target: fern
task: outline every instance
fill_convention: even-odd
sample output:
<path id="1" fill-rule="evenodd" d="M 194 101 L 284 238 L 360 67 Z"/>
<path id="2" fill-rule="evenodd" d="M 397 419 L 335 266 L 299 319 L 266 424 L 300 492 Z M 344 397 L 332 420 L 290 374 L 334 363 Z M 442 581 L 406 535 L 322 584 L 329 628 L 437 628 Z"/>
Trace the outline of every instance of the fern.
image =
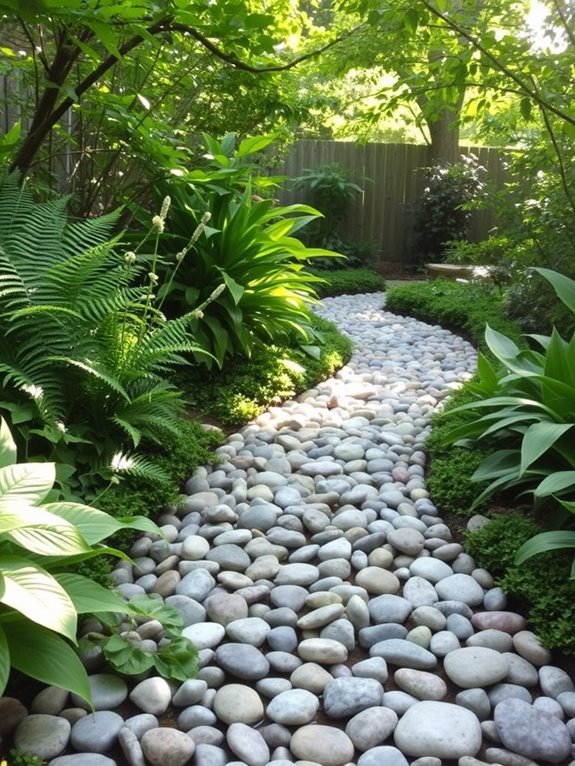
<path id="1" fill-rule="evenodd" d="M 69 445 L 74 445 L 78 472 L 86 484 L 86 474 L 103 477 L 109 474 L 111 457 L 146 441 L 160 444 L 177 432 L 184 408 L 180 391 L 166 378 L 175 366 L 186 363 L 186 354 L 199 354 L 203 351 L 190 334 L 194 314 L 168 320 L 153 306 L 147 286 L 138 283 L 146 266 L 128 264 L 118 251 L 119 237 L 112 236 L 117 214 L 81 221 L 68 221 L 65 198 L 37 205 L 13 175 L 0 179 L 0 383 L 5 391 L 1 406 L 10 412 L 23 440 L 45 440 L 44 454 L 70 459 Z M 142 456 L 131 455 L 128 461 L 134 472 L 161 479 L 162 471 L 154 471 Z"/>

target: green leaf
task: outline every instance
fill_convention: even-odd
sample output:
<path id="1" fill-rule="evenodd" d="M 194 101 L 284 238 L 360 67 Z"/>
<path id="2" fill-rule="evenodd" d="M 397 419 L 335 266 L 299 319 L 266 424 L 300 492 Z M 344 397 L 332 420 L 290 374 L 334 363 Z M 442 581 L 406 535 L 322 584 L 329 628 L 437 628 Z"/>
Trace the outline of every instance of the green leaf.
<path id="1" fill-rule="evenodd" d="M 564 275 L 549 269 L 538 267 L 533 269 L 543 276 L 552 286 L 558 297 L 571 312 L 575 315 L 575 281 Z"/>
<path id="2" fill-rule="evenodd" d="M 154 663 L 157 670 L 164 678 L 171 678 L 182 681 L 195 677 L 198 667 L 198 659 L 197 652 L 192 642 L 182 636 L 173 639 L 154 656 Z"/>
<path id="3" fill-rule="evenodd" d="M 49 631 L 25 620 L 2 622 L 8 644 L 12 666 L 23 673 L 48 685 L 53 685 L 77 694 L 91 704 L 91 692 L 86 671 L 75 652 L 65 640 Z"/>
<path id="4" fill-rule="evenodd" d="M 534 492 L 536 497 L 544 497 L 558 493 L 570 488 L 575 487 L 575 471 L 558 471 L 545 478 L 536 488 Z"/>
<path id="5" fill-rule="evenodd" d="M 539 458 L 554 446 L 557 441 L 572 428 L 574 424 L 564 424 L 545 422 L 539 422 L 531 425 L 527 430 L 523 438 L 521 446 L 521 456 L 520 475 L 523 475 L 528 468 Z"/>
<path id="6" fill-rule="evenodd" d="M 15 464 L 17 456 L 16 446 L 13 439 L 9 428 L 5 420 L 1 417 L 0 422 L 0 468 Z"/>
<path id="7" fill-rule="evenodd" d="M 272 135 L 266 135 L 262 136 L 257 136 L 244 139 L 240 144 L 236 152 L 236 157 L 239 159 L 253 153 L 261 151 L 271 144 L 275 137 Z"/>
<path id="8" fill-rule="evenodd" d="M 17 611 L 32 621 L 63 635 L 75 644 L 77 625 L 77 616 L 72 602 L 67 593 L 49 573 L 41 567 L 33 565 L 26 558 L 4 555 L 0 557 L 0 578 L 1 588 L 0 602 Z"/>
<path id="9" fill-rule="evenodd" d="M 80 575 L 68 573 L 58 573 L 53 576 L 67 593 L 71 599 L 78 614 L 118 613 L 125 614 L 135 614 L 132 606 L 119 595 L 88 578 Z"/>
<path id="10" fill-rule="evenodd" d="M 39 505 L 51 490 L 55 479 L 55 467 L 53 463 L 45 463 L 32 463 L 8 465 L 0 468 L 0 507 L 13 502 L 20 502 L 24 501 L 31 505 Z"/>
<path id="11" fill-rule="evenodd" d="M 86 505 L 70 502 L 47 503 L 43 508 L 65 519 L 76 527 L 88 544 L 92 545 L 123 529 L 131 529 L 158 534 L 160 530 L 153 521 L 141 516 L 129 517 L 122 520 L 115 519 L 106 513 Z"/>
<path id="12" fill-rule="evenodd" d="M 234 280 L 227 272 L 222 269 L 221 272 L 223 278 L 226 285 L 230 291 L 236 305 L 240 303 L 242 297 L 245 291 L 244 287 Z"/>
<path id="13" fill-rule="evenodd" d="M 531 538 L 522 545 L 517 552 L 514 561 L 515 565 L 520 565 L 528 559 L 535 555 L 557 549 L 571 548 L 575 547 L 575 532 L 566 530 L 554 530 L 538 534 Z"/>
<path id="14" fill-rule="evenodd" d="M 154 666 L 155 662 L 154 655 L 144 651 L 126 638 L 116 634 L 106 640 L 103 644 L 103 651 L 108 663 L 119 672 L 129 675 L 139 675 L 145 672 Z"/>

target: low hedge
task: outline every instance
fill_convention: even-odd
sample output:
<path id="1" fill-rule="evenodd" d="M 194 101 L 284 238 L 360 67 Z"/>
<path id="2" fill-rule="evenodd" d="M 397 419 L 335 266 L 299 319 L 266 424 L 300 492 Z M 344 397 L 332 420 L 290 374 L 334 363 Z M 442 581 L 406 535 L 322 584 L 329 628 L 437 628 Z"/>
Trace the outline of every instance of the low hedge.
<path id="1" fill-rule="evenodd" d="M 363 268 L 355 269 L 330 270 L 316 269 L 310 269 L 314 275 L 321 277 L 325 282 L 317 284 L 316 290 L 320 298 L 330 297 L 347 294 L 347 295 L 378 292 L 385 291 L 385 280 L 381 275 L 370 269 Z"/>

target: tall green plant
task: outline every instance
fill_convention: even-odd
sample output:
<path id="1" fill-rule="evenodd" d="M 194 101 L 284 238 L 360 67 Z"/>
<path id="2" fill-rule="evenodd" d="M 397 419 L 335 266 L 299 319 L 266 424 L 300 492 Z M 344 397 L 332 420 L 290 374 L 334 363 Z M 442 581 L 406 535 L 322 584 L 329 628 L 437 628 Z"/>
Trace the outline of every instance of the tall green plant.
<path id="1" fill-rule="evenodd" d="M 179 265 L 175 279 L 165 280 L 165 286 L 159 290 L 163 305 L 171 315 L 177 315 L 201 304 L 216 290 L 224 291 L 202 310 L 202 315 L 192 320 L 191 328 L 202 348 L 208 349 L 221 367 L 226 358 L 237 353 L 250 354 L 256 343 L 281 343 L 296 338 L 304 346 L 316 340 L 310 324 L 310 308 L 316 299 L 314 287 L 321 280 L 306 270 L 306 263 L 312 258 L 336 256 L 328 250 L 306 247 L 294 234 L 320 214 L 308 205 L 276 206 L 274 201 L 254 194 L 268 189 L 274 182 L 257 172 L 250 156 L 266 148 L 272 137 L 257 137 L 244 140 L 237 147 L 232 133 L 219 142 L 205 135 L 208 163 L 205 169 L 195 170 L 162 186 L 161 193 L 168 192 L 172 200 L 169 224 L 162 240 L 162 253 L 167 264 L 178 263 L 194 231 L 210 218 L 189 254 Z"/>
<path id="2" fill-rule="evenodd" d="M 190 311 L 169 321 L 157 308 L 155 294 L 157 281 L 155 254 L 167 210 L 154 217 L 151 229 L 152 259 L 120 253 L 119 237 L 109 238 L 118 215 L 79 221 L 68 220 L 65 199 L 37 204 L 14 175 L 4 178 L 0 184 L 0 381 L 3 391 L 1 406 L 26 444 L 29 455 L 39 453 L 70 465 L 83 464 L 81 476 L 90 481 L 96 473 L 106 478 L 126 469 L 160 478 L 160 473 L 139 456 L 129 453 L 143 440 L 162 444 L 168 434 L 175 434 L 185 406 L 180 392 L 169 378 L 170 369 L 185 362 L 184 353 L 202 353 L 189 332 L 196 315 Z"/>
<path id="3" fill-rule="evenodd" d="M 156 525 L 141 516 L 119 521 L 89 506 L 66 502 L 47 502 L 55 480 L 55 466 L 51 462 L 16 464 L 16 447 L 5 421 L 0 419 L 0 696 L 4 691 L 12 668 L 40 681 L 67 689 L 90 701 L 91 693 L 86 672 L 75 651 L 78 616 L 84 614 L 134 615 L 136 611 L 120 597 L 85 577 L 66 571 L 81 561 L 100 555 L 125 557 L 123 553 L 101 544 L 104 539 L 121 529 L 136 529 L 157 532 Z"/>
<path id="4" fill-rule="evenodd" d="M 570 500 L 575 494 L 575 451 L 572 438 L 575 427 L 575 332 L 567 342 L 554 330 L 551 336 L 530 336 L 539 349 L 521 349 L 510 339 L 488 327 L 486 331 L 486 343 L 500 365 L 493 365 L 480 356 L 477 381 L 468 387 L 478 400 L 457 408 L 477 412 L 477 417 L 452 431 L 449 438 L 452 442 L 486 440 L 489 446 L 498 448 L 486 458 L 474 474 L 474 480 L 490 482 L 476 502 L 497 492 L 512 489 L 532 494 L 537 503 L 550 502 L 553 509 L 547 520 L 552 529 L 535 536 L 518 551 L 518 560 L 522 561 L 540 552 L 556 548 L 575 547 L 575 532 L 560 528 L 572 521 L 570 514 L 575 513 L 575 503 Z M 575 281 L 554 271 L 538 268 L 537 272 L 551 284 L 556 294 L 571 312 L 575 315 Z"/>

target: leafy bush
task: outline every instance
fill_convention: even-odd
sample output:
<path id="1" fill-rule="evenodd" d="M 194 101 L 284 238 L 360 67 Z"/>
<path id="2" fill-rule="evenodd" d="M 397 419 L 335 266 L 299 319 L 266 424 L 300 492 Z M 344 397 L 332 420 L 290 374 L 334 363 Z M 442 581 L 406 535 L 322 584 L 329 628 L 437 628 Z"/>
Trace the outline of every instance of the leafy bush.
<path id="1" fill-rule="evenodd" d="M 415 264 L 421 264 L 427 261 L 443 261 L 445 253 L 446 243 L 466 239 L 471 213 L 470 203 L 478 198 L 483 188 L 481 177 L 483 168 L 478 166 L 474 158 L 465 158 L 461 163 L 437 165 L 425 169 L 425 184 L 422 194 L 411 206 L 412 226 L 411 231 L 412 239 L 410 244 Z"/>
<path id="2" fill-rule="evenodd" d="M 216 372 L 196 372 L 189 377 L 191 404 L 225 424 L 242 424 L 255 417 L 271 404 L 280 402 L 295 395 L 321 380 L 329 377 L 351 357 L 351 342 L 330 323 L 314 315 L 313 320 L 314 331 L 320 335 L 322 340 L 319 357 L 311 356 L 292 346 L 276 346 L 258 347 L 250 359 L 239 357 L 227 363 L 222 371 Z"/>
<path id="3" fill-rule="evenodd" d="M 488 324 L 501 332 L 505 332 L 519 342 L 523 342 L 516 324 L 503 315 L 503 298 L 495 286 L 483 283 L 461 283 L 439 279 L 428 282 L 417 282 L 391 287 L 386 294 L 386 309 L 395 313 L 414 317 L 426 322 L 439 324 L 443 327 L 463 335 L 481 349 L 485 349 L 484 335 L 485 325 Z"/>
<path id="4" fill-rule="evenodd" d="M 541 530 L 541 525 L 531 516 L 525 516 L 515 512 L 508 512 L 503 515 L 493 516 L 484 527 L 468 535 L 466 547 L 479 565 L 488 569 L 495 576 L 497 584 L 506 592 L 524 601 L 528 609 L 529 620 L 544 645 L 548 647 L 571 653 L 575 650 L 575 582 L 569 579 L 570 557 L 566 551 L 555 551 L 542 554 L 528 563 L 517 565 L 516 560 L 517 553 L 524 544 Z"/>
<path id="5" fill-rule="evenodd" d="M 258 344 L 291 342 L 295 338 L 302 346 L 314 341 L 310 323 L 310 308 L 316 299 L 315 286 L 318 280 L 305 267 L 309 259 L 337 256 L 324 249 L 307 247 L 293 235 L 320 213 L 306 205 L 276 206 L 274 201 L 253 195 L 260 178 L 252 179 L 253 171 L 245 157 L 271 143 L 267 137 L 243 140 L 237 148 L 229 136 L 220 143 L 205 135 L 210 165 L 160 185 L 172 199 L 169 228 L 162 240 L 162 251 L 168 264 L 176 263 L 175 277 L 166 278 L 158 291 L 165 309 L 171 315 L 179 316 L 204 303 L 216 291 L 222 291 L 193 321 L 191 327 L 202 348 L 209 350 L 220 367 L 226 358 L 238 354 L 249 356 Z M 210 364 L 204 355 L 198 361 Z"/>
<path id="6" fill-rule="evenodd" d="M 120 529 L 128 527 L 157 533 L 157 527 L 149 520 L 139 517 L 119 521 L 89 506 L 68 502 L 46 503 L 55 479 L 54 463 L 16 463 L 16 448 L 5 421 L 0 420 L 0 605 L 0 695 L 5 690 L 11 667 L 46 684 L 59 686 L 90 700 L 91 695 L 86 671 L 72 647 L 76 642 L 78 614 L 131 614 L 134 610 L 118 596 L 86 578 L 66 571 L 80 561 L 103 555 L 124 556 L 121 552 L 103 545 L 101 541 Z"/>
<path id="7" fill-rule="evenodd" d="M 369 269 L 359 268 L 346 268 L 342 270 L 327 270 L 314 268 L 310 271 L 316 276 L 325 281 L 316 284 L 316 290 L 319 296 L 323 297 L 379 292 L 385 291 L 385 281 L 382 276 Z"/>
<path id="8" fill-rule="evenodd" d="M 472 510 L 480 510 L 482 506 L 475 503 L 479 487 L 470 479 L 486 455 L 484 451 L 471 450 L 452 447 L 450 452 L 443 456 L 432 455 L 430 470 L 427 480 L 427 487 L 435 504 L 444 511 L 463 516 L 470 514 Z"/>
<path id="9" fill-rule="evenodd" d="M 167 372 L 186 361 L 181 354 L 201 351 L 190 334 L 194 311 L 168 321 L 155 306 L 153 288 L 158 279 L 153 266 L 129 252 L 125 257 L 118 253 L 118 238 L 109 239 L 117 215 L 72 222 L 67 219 L 65 199 L 37 205 L 15 176 L 7 176 L 0 184 L 0 379 L 4 401 L 0 402 L 28 455 L 38 454 L 60 463 L 82 468 L 72 477 L 61 469 L 58 478 L 65 491 L 84 494 L 86 489 L 125 470 L 159 480 L 166 476 L 142 457 L 128 452 L 142 441 L 160 444 L 178 432 L 184 406 L 180 392 L 168 379 Z M 154 217 L 153 237 L 157 245 L 164 214 Z"/>
<path id="10" fill-rule="evenodd" d="M 507 337 L 487 327 L 486 343 L 499 363 L 496 367 L 480 356 L 477 380 L 468 386 L 475 398 L 474 402 L 461 405 L 460 409 L 474 412 L 473 420 L 453 430 L 449 438 L 453 442 L 463 441 L 475 444 L 487 436 L 496 449 L 482 463 L 474 474 L 475 479 L 489 482 L 479 499 L 507 489 L 532 494 L 536 502 L 544 501 L 555 510 L 548 518 L 549 530 L 537 535 L 522 546 L 517 555 L 518 563 L 536 554 L 558 548 L 575 547 L 575 531 L 560 528 L 566 524 L 571 527 L 575 503 L 568 500 L 575 494 L 575 452 L 572 447 L 572 431 L 575 418 L 575 333 L 568 343 L 554 330 L 552 336 L 533 336 L 542 350 L 521 349 Z M 562 302 L 575 314 L 575 281 L 549 270 L 537 269 L 550 283 Z"/>

